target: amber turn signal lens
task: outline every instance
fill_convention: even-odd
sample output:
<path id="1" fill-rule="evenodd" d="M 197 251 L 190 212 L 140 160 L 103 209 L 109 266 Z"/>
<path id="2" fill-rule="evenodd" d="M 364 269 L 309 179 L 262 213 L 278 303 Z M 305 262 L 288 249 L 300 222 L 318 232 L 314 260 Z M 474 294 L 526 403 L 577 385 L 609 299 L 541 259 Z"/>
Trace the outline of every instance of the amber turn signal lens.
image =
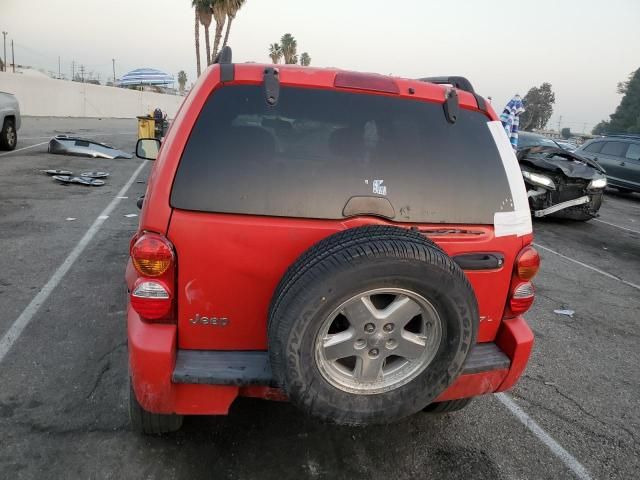
<path id="1" fill-rule="evenodd" d="M 141 275 L 149 277 L 158 277 L 165 273 L 170 267 L 173 261 L 173 254 L 172 247 L 165 238 L 159 235 L 151 233 L 145 233 L 136 241 L 131 250 L 131 254 L 132 262 L 135 268 Z"/>
<path id="2" fill-rule="evenodd" d="M 519 279 L 526 281 L 531 280 L 538 272 L 540 265 L 540 258 L 538 253 L 532 246 L 528 246 L 521 251 L 516 260 L 516 273 Z"/>

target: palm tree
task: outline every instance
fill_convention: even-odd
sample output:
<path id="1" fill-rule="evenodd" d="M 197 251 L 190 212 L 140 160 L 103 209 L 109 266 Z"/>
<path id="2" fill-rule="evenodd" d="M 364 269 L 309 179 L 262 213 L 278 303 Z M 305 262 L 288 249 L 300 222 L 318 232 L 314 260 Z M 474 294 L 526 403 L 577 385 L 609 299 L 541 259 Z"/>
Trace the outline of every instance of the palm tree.
<path id="1" fill-rule="evenodd" d="M 289 33 L 287 33 L 282 36 L 281 41 L 281 46 L 285 64 L 289 64 L 296 63 L 293 58 L 296 57 L 297 49 L 297 42 L 293 36 Z"/>
<path id="2" fill-rule="evenodd" d="M 300 57 L 300 65 L 305 66 L 309 66 L 311 62 L 311 58 L 307 52 L 303 52 Z"/>
<path id="3" fill-rule="evenodd" d="M 180 93 L 184 93 L 185 87 L 187 80 L 187 76 L 183 69 L 182 70 L 178 72 L 177 79 L 179 85 L 179 89 Z"/>
<path id="4" fill-rule="evenodd" d="M 199 78 L 201 71 L 200 55 L 199 32 L 199 21 L 198 4 L 197 0 L 192 0 L 192 6 L 194 7 L 195 15 L 195 47 L 197 67 L 197 74 Z"/>
<path id="5" fill-rule="evenodd" d="M 279 63 L 280 59 L 281 59 L 283 54 L 281 46 L 277 43 L 274 43 L 269 46 L 269 55 L 271 59 L 272 63 L 276 64 Z"/>
<path id="6" fill-rule="evenodd" d="M 207 60 L 207 66 L 212 62 L 210 60 L 211 56 L 210 40 L 209 29 L 212 21 L 212 17 L 211 0 L 193 0 L 192 3 L 196 10 L 199 21 L 204 27 L 205 31 L 205 40 Z"/>
<path id="7" fill-rule="evenodd" d="M 211 62 L 214 60 L 218 53 L 218 49 L 222 37 L 222 33 L 226 21 L 227 13 L 227 0 L 210 0 L 213 16 L 216 23 L 213 50 Z"/>
<path id="8" fill-rule="evenodd" d="M 223 43 L 223 47 L 227 45 L 229 37 L 231 25 L 236 16 L 237 12 L 241 9 L 244 4 L 246 0 L 226 0 L 227 5 L 226 12 L 228 17 L 227 26 Z"/>

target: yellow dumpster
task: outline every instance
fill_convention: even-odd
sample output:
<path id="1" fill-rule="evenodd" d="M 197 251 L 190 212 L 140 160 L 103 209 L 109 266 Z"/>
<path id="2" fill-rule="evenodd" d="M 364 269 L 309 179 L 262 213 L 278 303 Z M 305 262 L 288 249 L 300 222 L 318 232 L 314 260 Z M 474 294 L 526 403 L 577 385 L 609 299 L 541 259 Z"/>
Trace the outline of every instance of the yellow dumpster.
<path id="1" fill-rule="evenodd" d="M 138 116 L 138 139 L 145 138 L 155 138 L 155 122 L 153 117 L 149 116 Z"/>

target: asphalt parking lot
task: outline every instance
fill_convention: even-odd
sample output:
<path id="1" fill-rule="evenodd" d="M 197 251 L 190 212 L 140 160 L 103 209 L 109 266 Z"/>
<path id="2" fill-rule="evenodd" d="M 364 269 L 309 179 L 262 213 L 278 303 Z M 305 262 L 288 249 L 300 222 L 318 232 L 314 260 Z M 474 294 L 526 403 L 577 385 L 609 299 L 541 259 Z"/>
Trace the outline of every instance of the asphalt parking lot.
<path id="1" fill-rule="evenodd" d="M 640 208 L 640 195 L 607 194 L 599 219 L 587 223 L 537 222 L 533 225 L 543 264 L 536 282 L 538 299 L 527 317 L 537 337 L 534 355 L 519 385 L 507 395 L 480 397 L 461 413 L 439 416 L 418 415 L 396 425 L 354 429 L 325 425 L 305 417 L 288 404 L 246 399 L 238 400 L 227 418 L 189 417 L 180 433 L 160 438 L 142 438 L 128 431 L 124 274 L 129 239 L 138 224 L 136 198 L 143 193 L 150 165 L 137 160 L 102 160 L 46 154 L 46 142 L 55 133 L 72 132 L 102 140 L 128 152 L 134 148 L 136 123 L 131 120 L 45 119 L 25 118 L 17 151 L 0 154 L 0 337 L 5 341 L 17 323 L 25 328 L 3 358 L 0 343 L 0 478 L 111 478 L 180 479 L 219 478 L 247 479 L 320 478 L 439 478 L 482 479 L 637 478 L 640 467 Z M 45 168 L 109 171 L 111 175 L 104 187 L 62 186 L 38 171 Z M 573 317 L 556 314 L 555 309 L 575 310 Z"/>

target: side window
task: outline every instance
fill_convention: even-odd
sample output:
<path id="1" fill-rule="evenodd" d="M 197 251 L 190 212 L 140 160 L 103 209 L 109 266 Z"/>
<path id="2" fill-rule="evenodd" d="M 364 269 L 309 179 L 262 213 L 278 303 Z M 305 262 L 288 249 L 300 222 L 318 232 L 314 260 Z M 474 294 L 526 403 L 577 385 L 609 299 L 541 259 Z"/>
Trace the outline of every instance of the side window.
<path id="1" fill-rule="evenodd" d="M 628 150 L 626 154 L 626 158 L 632 160 L 636 160 L 636 161 L 640 160 L 640 144 L 638 144 L 632 143 L 631 145 L 630 143 Z"/>
<path id="2" fill-rule="evenodd" d="M 602 154 L 620 157 L 623 157 L 627 148 L 628 144 L 621 142 L 606 142 L 601 151 Z"/>
<path id="3" fill-rule="evenodd" d="M 594 142 L 587 146 L 584 150 L 584 151 L 592 153 L 599 153 L 602 147 L 605 142 Z"/>

